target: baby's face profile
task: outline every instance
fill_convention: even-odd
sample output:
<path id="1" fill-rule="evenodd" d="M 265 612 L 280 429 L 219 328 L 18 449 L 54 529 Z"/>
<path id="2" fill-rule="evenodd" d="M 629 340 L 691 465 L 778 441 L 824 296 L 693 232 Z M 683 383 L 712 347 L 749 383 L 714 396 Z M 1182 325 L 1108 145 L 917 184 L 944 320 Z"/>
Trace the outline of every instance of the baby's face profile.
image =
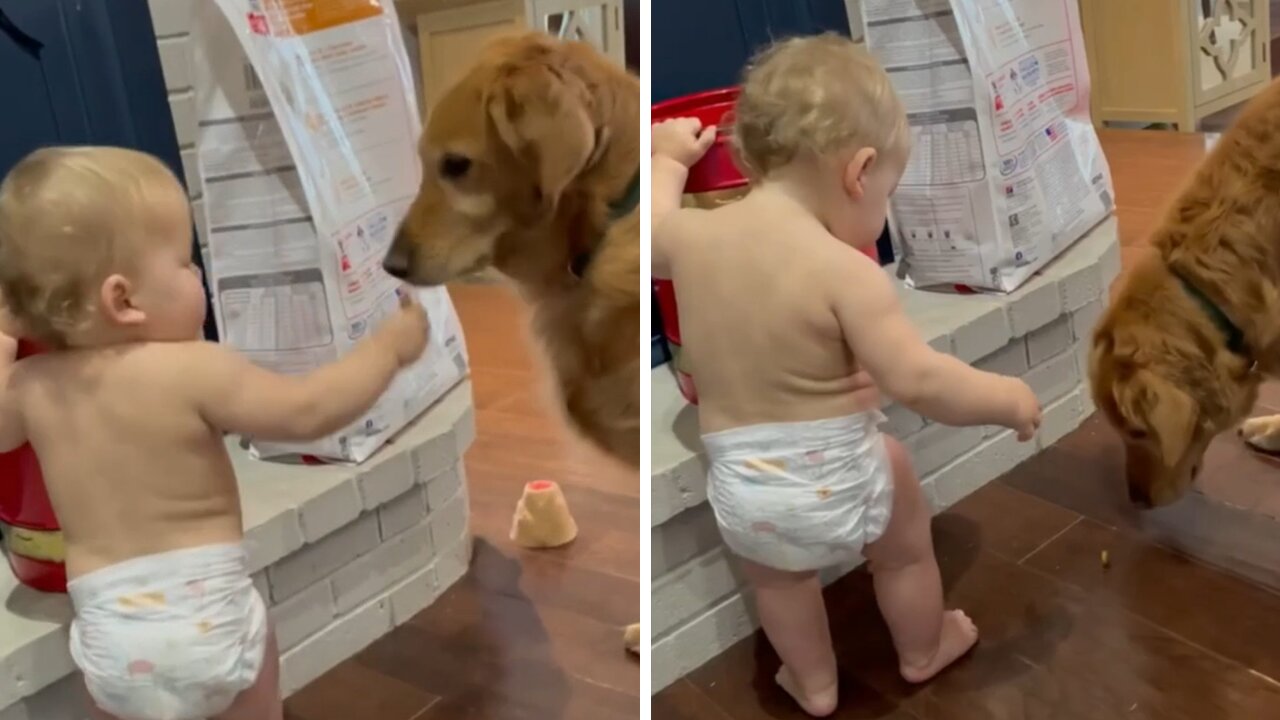
<path id="1" fill-rule="evenodd" d="M 132 291 L 130 301 L 143 315 L 139 328 L 145 339 L 151 341 L 186 341 L 201 338 L 206 312 L 206 305 L 199 267 L 192 259 L 190 208 L 179 186 L 147 210 L 155 214 L 146 225 L 154 229 L 153 234 L 139 241 L 130 284 Z"/>

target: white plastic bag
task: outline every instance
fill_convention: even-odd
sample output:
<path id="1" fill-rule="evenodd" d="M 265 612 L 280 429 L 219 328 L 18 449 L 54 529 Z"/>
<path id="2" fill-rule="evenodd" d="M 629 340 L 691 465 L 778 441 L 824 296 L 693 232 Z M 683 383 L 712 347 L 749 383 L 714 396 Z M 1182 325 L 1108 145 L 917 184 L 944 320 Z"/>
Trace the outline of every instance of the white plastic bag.
<path id="1" fill-rule="evenodd" d="M 396 280 L 381 270 L 381 261 L 421 181 L 416 145 L 421 128 L 412 77 L 394 7 L 389 0 L 326 3 L 218 0 L 199 4 L 193 29 L 193 67 L 199 130 L 197 146 L 209 258 L 209 280 L 221 338 L 260 365 L 282 372 L 306 372 L 341 356 L 397 307 Z M 418 291 L 431 323 L 430 343 L 421 361 L 404 370 L 370 412 L 353 425 L 318 442 L 299 444 L 252 443 L 260 456 L 308 454 L 339 461 L 361 462 L 464 377 L 469 363 L 459 321 L 446 290 L 435 288 Z"/>
<path id="2" fill-rule="evenodd" d="M 916 287 L 963 285 L 978 289 L 1011 292 L 1111 213 L 1115 201 L 1109 168 L 1089 117 L 1089 75 L 1076 0 L 861 0 L 861 17 L 866 45 L 886 69 L 908 112 L 913 138 L 912 158 L 891 203 L 891 223 L 902 254 L 901 267 L 908 285 Z"/>

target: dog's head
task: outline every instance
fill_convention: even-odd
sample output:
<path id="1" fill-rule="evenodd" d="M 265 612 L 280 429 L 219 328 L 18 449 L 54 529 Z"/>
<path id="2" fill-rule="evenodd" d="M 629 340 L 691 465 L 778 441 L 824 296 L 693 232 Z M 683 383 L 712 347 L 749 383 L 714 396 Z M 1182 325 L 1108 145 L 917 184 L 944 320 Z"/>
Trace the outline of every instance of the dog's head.
<path id="1" fill-rule="evenodd" d="M 383 266 L 392 274 L 417 285 L 438 285 L 490 265 L 511 231 L 546 224 L 567 188 L 591 161 L 599 141 L 590 75 L 583 66 L 600 60 L 577 44 L 561 43 L 539 32 L 499 38 L 487 45 L 480 60 L 437 100 L 418 148 L 423 169 L 422 186 L 395 238 Z"/>
<path id="2" fill-rule="evenodd" d="M 1173 306 L 1167 306 L 1161 314 L 1145 303 L 1132 303 L 1122 296 L 1110 309 L 1093 334 L 1089 372 L 1094 402 L 1124 441 L 1128 490 L 1131 501 L 1145 509 L 1167 505 L 1181 498 L 1201 469 L 1204 455 L 1211 439 L 1244 419 L 1256 398 L 1257 385 L 1238 369 L 1222 362 L 1221 334 L 1211 327 L 1209 334 L 1198 330 Z"/>

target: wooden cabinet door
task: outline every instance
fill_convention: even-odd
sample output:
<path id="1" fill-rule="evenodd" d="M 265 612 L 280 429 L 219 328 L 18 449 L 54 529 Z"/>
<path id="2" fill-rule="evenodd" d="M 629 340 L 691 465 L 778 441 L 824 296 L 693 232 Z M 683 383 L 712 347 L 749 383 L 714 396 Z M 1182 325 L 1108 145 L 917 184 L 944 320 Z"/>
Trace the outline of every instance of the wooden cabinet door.
<path id="1" fill-rule="evenodd" d="M 423 115 L 427 115 L 435 100 L 473 64 L 481 47 L 493 37 L 528 28 L 525 5 L 517 0 L 495 0 L 466 6 L 423 13 L 417 17 L 423 96 Z"/>
<path id="2" fill-rule="evenodd" d="M 1184 9 L 1192 54 L 1191 71 L 1191 86 L 1195 104 L 1203 115 L 1239 101 L 1236 95 L 1243 89 L 1260 86 L 1270 81 L 1269 43 L 1270 39 L 1268 0 L 1188 0 Z"/>
<path id="3" fill-rule="evenodd" d="M 623 0 L 530 0 L 530 21 L 536 28 L 563 39 L 587 42 L 593 45 L 620 65 L 625 65 L 625 34 L 623 28 Z"/>

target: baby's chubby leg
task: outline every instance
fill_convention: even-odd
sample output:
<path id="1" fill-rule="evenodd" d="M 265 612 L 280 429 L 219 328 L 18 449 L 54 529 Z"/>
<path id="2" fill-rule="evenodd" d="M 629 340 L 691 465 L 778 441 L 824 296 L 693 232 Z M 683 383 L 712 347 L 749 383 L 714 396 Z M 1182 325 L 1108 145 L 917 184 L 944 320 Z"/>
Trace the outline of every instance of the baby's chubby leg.
<path id="1" fill-rule="evenodd" d="M 961 610 L 944 611 L 940 574 L 933 550 L 930 526 L 931 512 L 911 465 L 908 453 L 896 439 L 885 436 L 886 449 L 893 473 L 894 498 L 891 518 L 883 536 L 865 548 L 864 554 L 870 565 L 878 604 L 892 635 L 899 659 L 901 676 L 910 682 L 924 682 L 968 652 L 978 640 L 978 629 Z"/>
<path id="2" fill-rule="evenodd" d="M 279 679 L 279 655 L 274 626 L 268 626 L 267 633 L 268 638 L 263 661 L 263 666 L 254 685 L 240 694 L 229 708 L 213 720 L 283 720 L 283 707 Z"/>
<path id="3" fill-rule="evenodd" d="M 818 718 L 834 713 L 837 702 L 837 682 L 836 663 L 821 586 L 816 572 L 791 572 L 779 570 L 742 559 L 741 564 L 746 578 L 754 591 L 759 615 L 764 631 L 783 662 L 776 679 L 806 712 Z"/>

